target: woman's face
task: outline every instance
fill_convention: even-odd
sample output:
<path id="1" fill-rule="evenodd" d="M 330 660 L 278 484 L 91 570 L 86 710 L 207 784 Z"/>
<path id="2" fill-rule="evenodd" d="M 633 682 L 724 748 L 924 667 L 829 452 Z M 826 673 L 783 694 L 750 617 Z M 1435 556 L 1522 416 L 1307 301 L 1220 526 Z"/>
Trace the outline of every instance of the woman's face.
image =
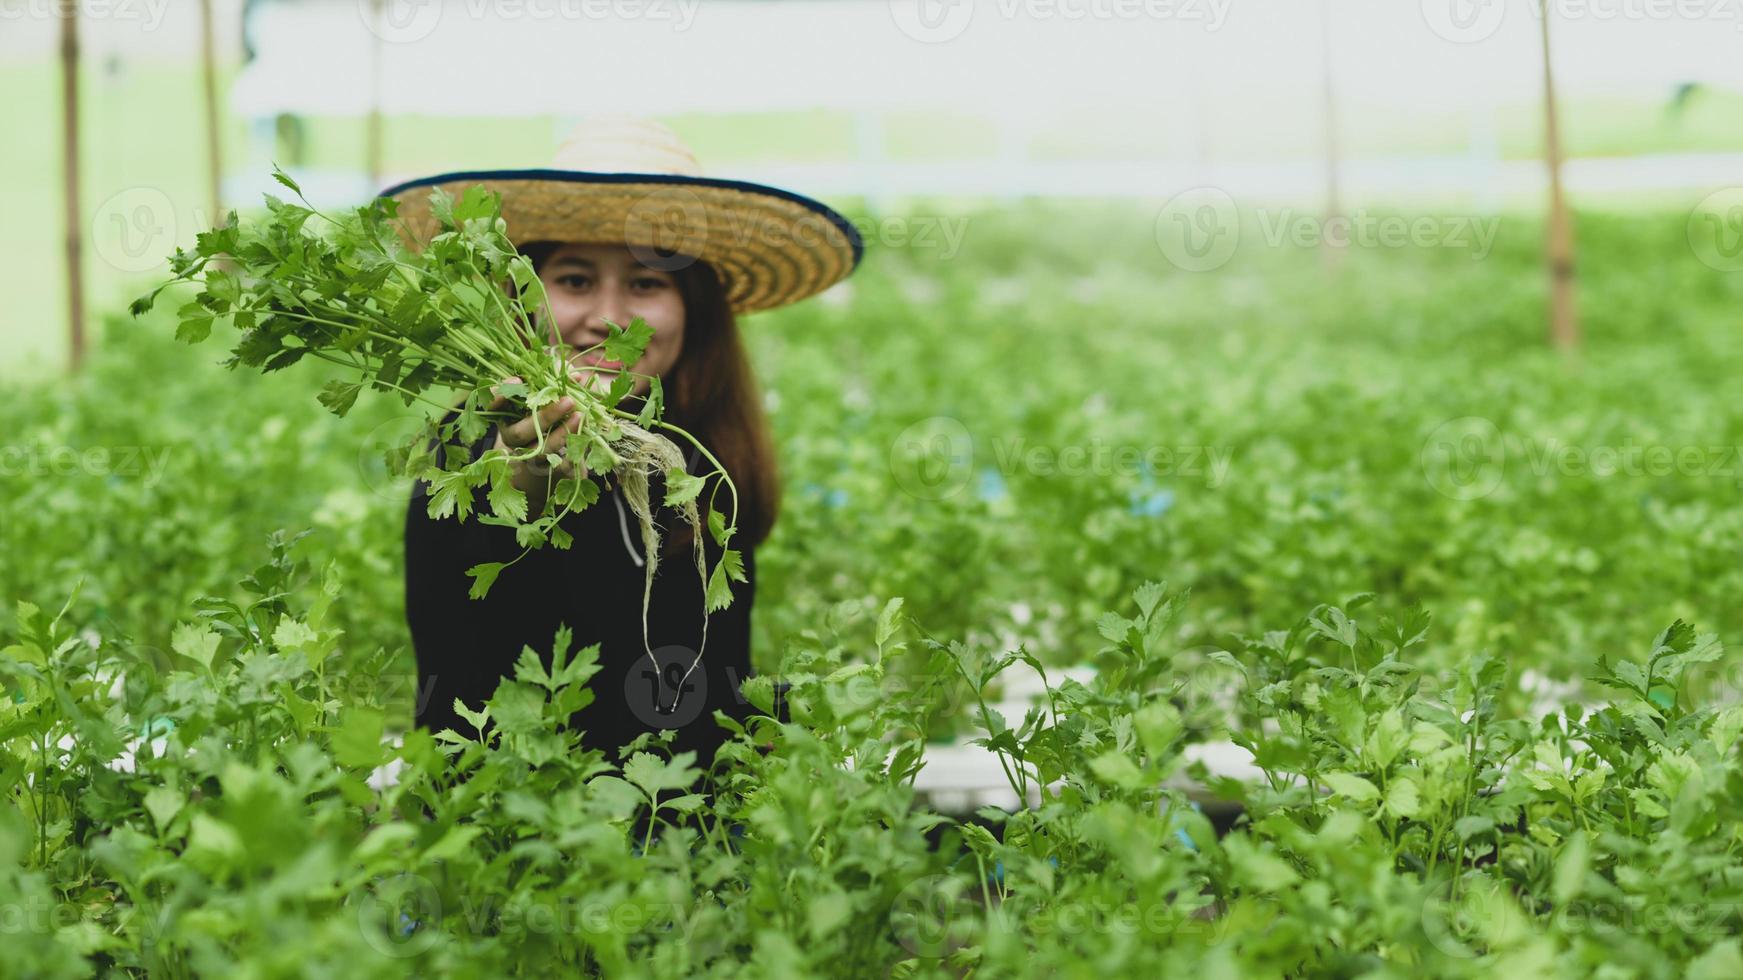
<path id="1" fill-rule="evenodd" d="M 588 369 L 617 370 L 624 366 L 596 351 L 584 356 L 579 352 L 604 341 L 608 334 L 607 321 L 624 327 L 639 316 L 654 332 L 640 360 L 629 368 L 640 375 L 663 376 L 678 360 L 684 340 L 685 308 L 673 274 L 644 266 L 625 245 L 563 242 L 550 255 L 539 270 L 558 335 L 572 349 L 571 362 L 585 373 L 583 381 L 602 391 L 611 383 L 613 375 Z M 634 394 L 645 394 L 650 384 L 645 377 L 636 378 Z"/>

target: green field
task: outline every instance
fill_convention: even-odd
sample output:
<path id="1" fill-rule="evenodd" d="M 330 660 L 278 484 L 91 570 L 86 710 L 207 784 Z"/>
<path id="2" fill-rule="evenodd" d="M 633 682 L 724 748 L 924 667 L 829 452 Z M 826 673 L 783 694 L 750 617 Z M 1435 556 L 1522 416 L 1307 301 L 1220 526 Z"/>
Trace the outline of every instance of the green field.
<path id="1" fill-rule="evenodd" d="M 187 67 L 148 61 L 88 64 L 83 74 L 85 272 L 95 307 L 114 307 L 131 294 L 137 270 L 209 224 L 198 73 Z M 62 364 L 66 350 L 58 74 L 52 61 L 0 64 L 0 83 L 12 97 L 0 105 L 0 127 L 22 135 L 9 150 L 0 198 L 9 233 L 0 272 L 0 289 L 13 300 L 0 324 L 0 375 L 37 376 Z M 1568 155 L 1575 157 L 1743 150 L 1743 95 L 1703 88 L 1676 109 L 1669 91 L 1629 100 L 1572 101 L 1563 106 Z M 391 175 L 476 167 L 519 166 L 547 159 L 562 125 L 551 118 L 388 117 L 384 122 L 384 170 Z M 816 111 L 669 118 L 707 166 L 718 173 L 754 161 L 852 161 L 859 156 L 854 118 L 842 112 Z M 363 168 L 365 132 L 360 118 L 303 119 L 301 146 L 256 140 L 243 120 L 226 116 L 222 150 L 227 173 L 266 173 L 271 161 L 350 173 Z M 1457 155 L 1467 153 L 1472 121 L 1462 115 L 1399 112 L 1351 103 L 1339 119 L 1344 152 L 1350 156 Z M 1055 128 L 1038 122 L 1023 149 L 1039 161 L 1178 159 L 1184 151 L 1178 132 L 1085 114 Z M 898 161 L 994 160 L 1005 148 L 993 123 L 946 112 L 890 112 L 880 119 L 889 157 Z M 1317 160 L 1323 151 L 1320 119 L 1312 115 L 1285 115 L 1260 126 L 1218 126 L 1205 150 L 1231 160 Z M 1526 98 L 1495 110 L 1496 153 L 1505 160 L 1532 160 L 1542 153 L 1538 106 Z M 1645 197 L 1652 206 L 1690 206 L 1679 193 Z M 1640 203 L 1604 200 L 1605 207 Z"/>
<path id="2" fill-rule="evenodd" d="M 100 354 L 76 381 L 6 381 L 0 597 L 0 903 L 20 912 L 7 957 L 32 974 L 302 974 L 913 975 L 1128 975 L 1157 969 L 1234 975 L 1738 975 L 1743 801 L 1735 661 L 1676 621 L 1737 641 L 1743 428 L 1728 385 L 1743 348 L 1735 323 L 1743 282 L 1691 250 L 1687 212 L 1579 215 L 1585 352 L 1563 357 L 1545 346 L 1541 226 L 1505 216 L 1489 249 L 1356 247 L 1332 270 L 1315 248 L 1267 247 L 1254 226 L 1225 265 L 1200 273 L 1173 266 L 1129 206 L 1033 204 L 965 213 L 959 251 L 875 245 L 848 291 L 747 320 L 746 331 L 769 398 L 786 487 L 781 522 L 758 557 L 755 651 L 760 669 L 792 681 L 794 725 L 761 724 L 714 773 L 712 801 L 673 797 L 696 773 L 656 750 L 621 763 L 572 748 L 556 723 L 578 690 L 533 668 L 504 690 L 499 740 L 379 739 L 406 729 L 413 682 L 400 587 L 404 492 L 379 455 L 413 415 L 398 400 L 368 396 L 342 421 L 315 403 L 323 372 L 306 364 L 266 377 L 217 368 L 218 345 L 176 345 L 171 302 L 137 322 L 108 302 Z M 959 821 L 914 805 L 909 752 L 938 737 L 991 735 L 1020 783 L 1053 784 L 1041 809 Z M 1191 743 L 1231 737 L 1251 745 L 1265 781 L 1213 787 L 1246 815 L 1224 835 L 1163 783 Z M 1096 666 L 1095 684 L 1057 684 L 1051 711 L 1000 721 L 977 710 L 1015 651 L 1048 668 Z M 1602 709 L 1533 713 L 1549 683 L 1567 683 Z M 165 733 L 160 756 L 111 770 L 128 739 Z M 407 764 L 394 788 L 365 781 L 390 756 Z M 635 829 L 659 799 L 658 836 Z"/>

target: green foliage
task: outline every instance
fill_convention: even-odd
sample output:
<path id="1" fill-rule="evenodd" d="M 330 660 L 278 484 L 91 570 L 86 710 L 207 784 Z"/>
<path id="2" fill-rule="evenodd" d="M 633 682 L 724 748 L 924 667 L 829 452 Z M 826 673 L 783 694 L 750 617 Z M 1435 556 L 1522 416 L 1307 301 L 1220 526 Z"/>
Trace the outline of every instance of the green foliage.
<path id="1" fill-rule="evenodd" d="M 1743 707 L 1694 703 L 1687 672 L 1719 649 L 1678 623 L 1652 643 L 1646 673 L 1600 667 L 1615 700 L 1525 720 L 1500 715 L 1507 673 L 1489 658 L 1437 676 L 1416 665 L 1425 632 L 1325 607 L 1222 658 L 1231 683 L 1212 688 L 1166 638 L 1189 603 L 1152 583 L 1103 620 L 1096 678 L 1049 685 L 1040 704 L 1010 723 L 988 706 L 992 682 L 1016 662 L 1045 671 L 1026 649 L 991 656 L 925 635 L 890 601 L 863 659 L 834 650 L 794 651 L 783 665 L 791 722 L 760 711 L 734 733 L 709 773 L 645 735 L 612 758 L 582 747 L 565 720 L 591 703 L 598 651 L 558 633 L 547 658 L 529 648 L 468 731 L 386 737 L 387 704 L 345 695 L 333 668 L 343 587 L 333 566 L 313 576 L 281 535 L 244 603 L 213 600 L 178 631 L 173 655 L 143 656 L 58 614 L 21 602 L 0 659 L 0 898 L 18 914 L 8 961 L 37 976 L 210 973 L 485 976 L 558 972 L 609 975 L 1039 975 L 1205 969 L 1242 975 L 1580 973 L 1616 968 L 1637 976 L 1722 975 L 1738 962 Z M 960 821 L 917 805 L 912 787 L 932 714 L 964 702 L 1027 808 Z M 1234 731 L 1263 772 L 1257 783 L 1215 780 L 1188 758 L 1193 745 L 1223 734 L 1226 697 L 1262 723 Z M 1243 819 L 1222 838 L 1171 778 L 1188 769 L 1246 807 Z M 768 709 L 769 678 L 747 685 L 752 703 Z"/>
<path id="2" fill-rule="evenodd" d="M 745 331 L 767 386 L 787 490 L 776 535 L 756 553 L 758 666 L 793 684 L 779 725 L 770 677 L 743 692 L 758 713 L 703 777 L 652 739 L 610 755 L 582 752 L 557 722 L 601 695 L 596 655 L 563 638 L 527 655 L 462 733 L 405 733 L 412 698 L 399 566 L 409 441 L 429 424 L 425 403 L 349 391 L 360 374 L 312 355 L 247 376 L 215 369 L 168 336 L 234 328 L 212 308 L 115 322 L 84 379 L 10 389 L 0 408 L 12 451 L 0 463 L 0 916 L 7 971 L 28 975 L 965 975 L 1738 975 L 1739 710 L 1732 657 L 1689 621 L 1735 637 L 1743 516 L 1726 456 L 1696 474 L 1596 474 L 1541 462 L 1553 447 L 1743 445 L 1726 383 L 1743 341 L 1730 326 L 1743 284 L 1686 258 L 1685 216 L 1581 219 L 1590 350 L 1577 366 L 1539 350 L 1539 235 L 1511 217 L 1484 262 L 1425 250 L 1354 254 L 1339 280 L 1325 279 L 1315 254 L 1246 252 L 1215 276 L 1157 270 L 1150 230 L 1037 209 L 1018 218 L 977 213 L 965 252 L 948 263 L 886 249 L 839 296 L 761 317 Z M 949 818 L 918 803 L 911 784 L 931 738 L 979 738 L 1035 809 Z M 1494 422 L 1508 463 L 1486 497 L 1437 490 L 1423 447 L 1440 424 L 1469 415 Z M 1028 452 L 1107 444 L 1221 447 L 1227 471 L 1047 471 Z M 962 423 L 971 438 L 966 480 L 947 493 L 909 479 L 899 449 L 910 426 L 936 415 Z M 1256 780 L 1217 781 L 1196 762 L 1202 745 L 1225 737 L 1247 746 Z M 1246 812 L 1232 828 L 1213 825 L 1178 787 L 1192 772 Z M 1054 681 L 1035 711 L 1001 715 L 1004 679 L 1020 668 Z M 517 500 L 488 478 L 451 506 L 513 517 Z M 1580 682 L 1595 703 L 1540 702 L 1543 678 Z M 957 477 L 953 456 L 924 441 L 920 462 Z M 245 277 L 216 281 L 217 298 L 246 296 Z M 268 223 L 316 222 L 283 204 Z M 1095 666 L 1094 681 L 1060 679 L 1065 667 Z M 556 490 L 590 504 L 591 481 Z M 1192 598 L 1147 582 L 1163 571 Z"/>
<path id="3" fill-rule="evenodd" d="M 490 447 L 476 461 L 451 450 L 482 438 L 488 421 L 516 421 L 569 397 L 582 418 L 566 451 L 589 466 L 582 480 L 596 484 L 612 475 L 627 492 L 646 541 L 659 541 L 648 500 L 648 481 L 672 476 L 666 501 L 693 529 L 695 563 L 708 583 L 697 498 L 708 481 L 719 480 L 729 491 L 736 526 L 737 492 L 721 464 L 685 430 L 663 421 L 657 397 L 636 414 L 618 407 L 633 387 L 631 372 L 654 333 L 643 321 L 612 326 L 605 342 L 577 353 L 554 343 L 543 286 L 530 260 L 508 240 L 499 195 L 474 185 L 456 201 L 438 187 L 429 196 L 440 230 L 417 251 L 407 248 L 395 220 L 399 202 L 383 197 L 331 217 L 311 207 L 293 178 L 276 169 L 273 177 L 304 201 L 301 207 L 266 194 L 267 218 L 240 224 L 232 211 L 225 226 L 199 235 L 194 253 L 178 248 L 169 263 L 173 277 L 130 305 L 133 317 L 148 313 L 163 290 L 186 283 L 202 287 L 179 311 L 178 340 L 204 342 L 219 322 L 240 332 L 227 365 L 275 372 L 308 357 L 342 366 L 346 379 L 327 381 L 317 400 L 334 415 L 345 417 L 367 387 L 446 409 L 426 393 L 446 387 L 465 396 L 454 420 L 435 420 L 403 439 L 393 456 L 404 475 L 431 483 L 430 516 L 467 520 L 479 495 L 493 522 L 513 526 L 524 554 L 549 542 L 563 518 L 598 495 L 547 493 L 542 513 L 529 516 L 526 496 L 509 485 L 509 465 L 541 456 L 545 433 L 521 451 Z M 602 395 L 575 381 L 569 357 L 599 350 L 626 366 Z M 650 425 L 696 443 L 715 468 L 705 478 L 688 474 L 678 447 L 648 431 Z M 472 599 L 485 597 L 501 570 L 518 559 L 473 567 Z M 730 591 L 709 586 L 710 609 L 730 604 Z M 647 588 L 651 589 L 658 549 L 649 548 Z M 508 407 L 488 409 L 499 389 Z"/>

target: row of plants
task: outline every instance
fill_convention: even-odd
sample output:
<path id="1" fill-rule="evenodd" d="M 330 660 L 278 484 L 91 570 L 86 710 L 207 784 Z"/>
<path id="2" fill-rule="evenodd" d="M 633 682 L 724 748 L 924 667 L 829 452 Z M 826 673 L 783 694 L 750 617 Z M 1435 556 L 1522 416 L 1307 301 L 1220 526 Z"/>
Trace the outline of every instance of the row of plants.
<path id="1" fill-rule="evenodd" d="M 87 375 L 67 383 L 8 383 L 0 446 L 0 929 L 22 975 L 599 972 L 614 975 L 1127 973 L 1162 966 L 1242 975 L 1535 973 L 1723 976 L 1743 972 L 1736 940 L 1736 665 L 1690 621 L 1737 632 L 1740 436 L 1724 383 L 1740 342 L 1727 323 L 1743 286 L 1686 256 L 1681 218 L 1591 216 L 1582 224 L 1591 346 L 1578 363 L 1536 349 L 1541 298 L 1535 229 L 1509 218 L 1484 259 L 1429 249 L 1359 252 L 1329 278 L 1312 252 L 1248 250 L 1215 274 L 1170 270 L 1130 215 L 1053 213 L 972 214 L 960 254 L 875 252 L 848 288 L 745 325 L 767 392 L 787 489 L 776 533 L 757 553 L 755 719 L 708 774 L 650 741 L 614 756 L 580 751 L 557 721 L 611 691 L 597 653 L 555 638 L 527 656 L 487 711 L 492 733 L 406 731 L 418 690 L 403 619 L 400 536 L 409 491 L 383 457 L 424 430 L 430 413 L 391 397 L 360 397 L 339 420 L 309 395 L 336 378 L 323 362 L 244 376 L 173 340 L 175 318 L 115 316 Z M 930 811 L 911 784 L 932 738 L 980 737 L 1036 809 L 963 818 Z M 1006 673 L 1095 666 L 1095 682 L 1060 681 L 1028 718 L 998 716 Z M 1186 749 L 1224 738 L 1248 747 L 1263 777 L 1248 785 L 1192 769 Z M 1168 784 L 1185 773 L 1243 809 L 1234 828 L 1218 828 Z M 1564 709 L 1540 710 L 1547 680 L 1576 686 Z M 1146 584 L 1163 573 L 1192 599 Z"/>
<path id="2" fill-rule="evenodd" d="M 1536 347 L 1541 288 L 1532 229 L 1508 218 L 1486 259 L 1422 250 L 1360 252 L 1329 279 L 1314 254 L 1264 250 L 1214 273 L 1160 272 L 1148 230 L 1097 212 L 1062 216 L 1036 204 L 1031 215 L 970 214 L 959 254 L 875 250 L 848 289 L 747 322 L 746 334 L 768 395 L 786 490 L 776 532 L 760 551 L 755 653 L 771 669 L 787 643 L 830 641 L 843 630 L 862 642 L 881 598 L 904 594 L 920 619 L 966 642 L 1007 646 L 1026 641 L 1067 665 L 1084 657 L 1061 638 L 1160 572 L 1198 596 L 1196 642 L 1212 647 L 1352 593 L 1375 591 L 1391 615 L 1421 602 L 1445 625 L 1446 666 L 1483 651 L 1561 678 L 1580 678 L 1594 657 L 1679 618 L 1736 631 L 1743 438 L 1724 385 L 1739 342 L 1728 321 L 1743 286 L 1690 258 L 1671 217 L 1586 218 L 1584 232 L 1591 351 L 1574 365 Z M 333 379 L 318 362 L 253 377 L 223 371 L 206 350 L 173 343 L 174 317 L 113 318 L 88 377 L 72 384 L 8 382 L 1 406 L 0 517 L 9 545 L 0 595 L 82 592 L 94 615 L 160 649 L 179 610 L 247 574 L 247 545 L 279 526 L 310 526 L 353 584 L 346 628 L 355 648 L 405 657 L 399 534 L 408 485 L 389 476 L 383 455 L 427 424 L 425 408 L 372 393 L 337 421 L 308 394 Z M 1632 448 L 1670 466 L 1605 472 L 1605 451 Z M 1050 247 L 1034 247 L 1033 226 L 1053 229 Z"/>
<path id="3" fill-rule="evenodd" d="M 1358 597 L 1201 661 L 1178 656 L 1191 602 L 1152 582 L 1096 622 L 1095 680 L 1058 682 L 1019 720 L 988 707 L 997 677 L 1018 662 L 1046 671 L 1026 648 L 991 655 L 926 633 L 893 599 L 875 616 L 870 647 L 796 647 L 782 664 L 787 721 L 775 707 L 773 674 L 745 685 L 753 713 L 727 746 L 707 773 L 646 735 L 613 756 L 583 748 L 563 721 L 601 696 L 597 648 L 528 650 L 466 732 L 388 734 L 392 705 L 347 682 L 340 611 L 349 599 L 335 562 L 316 569 L 298 557 L 308 540 L 278 535 L 238 601 L 210 596 L 176 628 L 170 650 L 146 652 L 80 622 L 76 600 L 55 609 L 20 603 L 0 654 L 0 925 L 13 975 L 406 975 L 817 976 L 1112 975 L 1193 970 L 1231 976 L 1539 975 L 1734 976 L 1743 970 L 1743 865 L 1736 857 L 1743 817 L 1743 707 L 1701 703 L 1690 680 L 1723 657 L 1718 642 L 1680 622 L 1596 668 L 1608 700 L 1522 719 L 1501 710 L 1516 679 L 1493 657 L 1436 672 L 1426 614 L 1390 620 Z M 932 714 L 967 712 L 1020 794 L 1039 793 L 1039 807 L 956 820 L 917 803 L 913 788 Z M 1230 735 L 1249 748 L 1264 778 L 1249 785 L 1194 773 L 1246 812 L 1225 836 L 1169 780 L 1191 744 Z"/>

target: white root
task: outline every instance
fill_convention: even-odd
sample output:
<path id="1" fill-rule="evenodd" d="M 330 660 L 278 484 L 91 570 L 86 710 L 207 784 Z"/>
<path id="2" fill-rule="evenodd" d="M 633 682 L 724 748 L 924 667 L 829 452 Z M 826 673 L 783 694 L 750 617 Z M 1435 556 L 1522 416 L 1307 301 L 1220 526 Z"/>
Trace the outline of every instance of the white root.
<path id="1" fill-rule="evenodd" d="M 628 451 L 621 453 L 623 462 L 615 474 L 639 525 L 646 559 L 642 617 L 645 654 L 657 672 L 661 667 L 652 654 L 648 630 L 648 610 L 661 541 L 660 530 L 653 520 L 654 508 L 650 499 L 650 481 L 653 474 L 674 470 L 687 472 L 686 460 L 672 442 L 632 422 L 620 421 L 617 427 L 620 444 L 628 442 Z M 679 514 L 691 528 L 697 569 L 706 590 L 707 575 L 701 523 L 696 502 L 693 498 L 678 507 Z M 707 612 L 705 600 L 701 648 L 678 684 L 673 706 L 681 695 L 684 683 L 700 662 L 706 645 Z"/>

